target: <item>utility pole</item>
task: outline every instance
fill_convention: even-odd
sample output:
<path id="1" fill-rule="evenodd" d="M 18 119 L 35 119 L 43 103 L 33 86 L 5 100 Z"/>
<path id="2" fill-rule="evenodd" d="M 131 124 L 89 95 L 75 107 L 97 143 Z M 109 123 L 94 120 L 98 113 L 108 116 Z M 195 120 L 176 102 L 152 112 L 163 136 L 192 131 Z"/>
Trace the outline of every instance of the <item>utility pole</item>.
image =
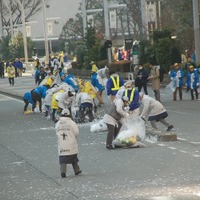
<path id="1" fill-rule="evenodd" d="M 108 14 L 108 4 L 107 0 L 104 0 L 104 13 L 105 27 L 105 35 L 106 39 L 105 37 L 106 40 L 110 40 L 110 31 L 109 27 Z M 107 48 L 108 63 L 110 64 L 112 61 L 111 52 L 111 48 Z"/>
<path id="2" fill-rule="evenodd" d="M 28 55 L 27 42 L 26 31 L 25 16 L 24 8 L 20 0 L 17 0 L 17 2 L 20 8 L 21 12 L 22 27 L 23 29 L 23 35 L 24 49 L 25 63 L 28 63 Z"/>
<path id="3" fill-rule="evenodd" d="M 44 27 L 44 31 L 45 45 L 45 49 L 46 61 L 48 65 L 49 63 L 49 47 L 48 43 L 47 28 L 46 13 L 46 5 L 45 0 L 42 0 L 43 6 L 43 15 Z"/>
<path id="4" fill-rule="evenodd" d="M 196 62 L 196 63 L 200 63 L 200 33 L 199 18 L 199 0 L 193 0 L 193 16 L 194 26 L 193 24 L 194 28 L 194 34 L 195 46 Z"/>
<path id="5" fill-rule="evenodd" d="M 86 8 L 86 4 L 85 0 L 82 0 L 82 11 L 83 25 L 83 36 L 85 37 L 87 30 L 86 31 L 87 25 L 87 19 Z"/>

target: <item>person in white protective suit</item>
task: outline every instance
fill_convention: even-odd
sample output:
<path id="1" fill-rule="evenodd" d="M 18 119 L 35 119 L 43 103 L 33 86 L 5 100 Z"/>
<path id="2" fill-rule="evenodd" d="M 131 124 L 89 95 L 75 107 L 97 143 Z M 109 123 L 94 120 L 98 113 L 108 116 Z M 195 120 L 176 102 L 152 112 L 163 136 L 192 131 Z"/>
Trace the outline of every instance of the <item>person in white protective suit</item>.
<path id="1" fill-rule="evenodd" d="M 65 109 L 69 109 L 70 113 L 70 117 L 72 118 L 72 114 L 71 109 L 72 105 L 75 95 L 74 93 L 68 90 L 64 91 L 66 92 L 58 92 L 57 96 L 56 94 L 56 99 L 58 102 L 58 106 L 61 110 Z"/>
<path id="2" fill-rule="evenodd" d="M 165 119 L 168 115 L 167 111 L 166 110 L 162 104 L 158 101 L 151 97 L 147 95 L 145 95 L 141 92 L 139 93 L 140 97 L 140 100 L 143 105 L 143 109 L 140 116 L 142 118 L 145 120 L 146 117 L 148 117 L 148 121 L 150 121 L 152 127 L 156 129 L 157 129 L 157 125 L 156 122 L 160 122 L 167 127 L 167 131 L 171 131 L 174 127 L 173 125 L 166 121 L 166 119 Z"/>
<path id="3" fill-rule="evenodd" d="M 75 106 L 78 106 L 79 108 L 78 112 L 77 113 L 78 122 L 82 123 L 83 121 L 84 123 L 85 117 L 86 116 L 88 115 L 89 119 L 89 122 L 92 122 L 94 120 L 93 111 L 94 103 L 92 97 L 87 93 L 82 92 L 78 94 L 77 94 L 75 102 Z"/>
<path id="4" fill-rule="evenodd" d="M 102 121 L 107 125 L 108 131 L 106 143 L 106 148 L 109 149 L 114 149 L 114 147 L 112 145 L 113 140 L 117 135 L 122 125 L 123 121 L 123 119 L 129 116 L 129 115 L 125 110 L 124 108 L 128 105 L 129 101 L 129 98 L 125 96 L 124 96 L 120 99 L 118 99 L 114 102 L 112 104 L 110 108 L 104 116 Z"/>
<path id="5" fill-rule="evenodd" d="M 78 155 L 78 145 L 76 139 L 79 134 L 79 130 L 77 125 L 76 124 L 70 117 L 70 111 L 67 109 L 63 109 L 65 110 L 62 110 L 61 116 L 55 126 L 56 133 L 58 141 L 58 151 L 60 167 L 61 177 L 64 178 L 66 177 L 67 165 L 68 164 L 72 164 L 75 175 L 82 173 L 78 164 L 79 159 L 78 158 L 77 153 Z"/>
<path id="6" fill-rule="evenodd" d="M 58 91 L 59 91 L 58 86 L 59 85 L 56 84 L 52 85 L 52 87 L 48 90 L 47 90 L 45 99 L 44 100 L 45 110 L 46 108 L 45 112 L 45 116 L 47 117 L 50 111 L 50 109 L 52 101 L 53 94 Z"/>

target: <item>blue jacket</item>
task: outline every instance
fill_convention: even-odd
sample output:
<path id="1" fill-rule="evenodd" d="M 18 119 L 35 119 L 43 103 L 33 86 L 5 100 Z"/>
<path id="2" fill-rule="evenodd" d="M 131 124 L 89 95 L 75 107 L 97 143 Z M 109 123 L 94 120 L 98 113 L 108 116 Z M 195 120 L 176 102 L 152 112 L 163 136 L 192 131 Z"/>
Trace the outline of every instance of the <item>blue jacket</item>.
<path id="1" fill-rule="evenodd" d="M 32 99 L 32 97 L 31 92 L 26 92 L 23 97 L 24 100 L 28 100 L 29 103 L 32 104 L 34 103 Z"/>
<path id="2" fill-rule="evenodd" d="M 135 110 L 136 109 L 140 106 L 139 99 L 139 93 L 137 89 L 133 88 L 132 90 L 128 90 L 126 89 L 123 94 L 123 96 L 125 96 L 129 97 L 130 104 L 129 105 L 131 111 Z M 132 93 L 133 89 L 134 90 L 133 99 L 131 99 Z M 126 96 L 126 92 L 127 90 L 127 94 Z"/>
<path id="3" fill-rule="evenodd" d="M 170 78 L 175 81 L 176 87 L 182 87 L 183 85 L 183 81 L 184 73 L 182 69 L 177 70 L 179 71 L 173 70 L 170 72 Z"/>
<path id="4" fill-rule="evenodd" d="M 98 91 L 102 91 L 106 88 L 101 84 L 99 82 L 97 73 L 93 73 L 91 76 L 91 84 L 96 88 L 97 88 Z"/>
<path id="5" fill-rule="evenodd" d="M 22 69 L 23 67 L 23 63 L 20 61 L 17 62 L 17 67 L 18 69 Z"/>
<path id="6" fill-rule="evenodd" d="M 33 92 L 39 93 L 38 94 L 42 97 L 40 98 L 45 98 L 46 96 L 46 91 L 49 89 L 44 85 L 42 86 L 40 86 L 36 88 Z"/>
<path id="7" fill-rule="evenodd" d="M 72 86 L 75 91 L 77 93 L 79 89 L 78 84 L 77 82 L 72 74 L 68 74 L 63 81 L 64 82 L 71 86 L 71 88 Z"/>
<path id="8" fill-rule="evenodd" d="M 191 89 L 197 89 L 198 88 L 199 80 L 199 75 L 197 70 L 192 71 L 194 72 L 188 72 L 187 75 L 186 80 L 187 86 Z"/>
<path id="9" fill-rule="evenodd" d="M 115 96 L 119 89 L 117 90 L 112 90 L 113 87 L 114 89 L 114 84 L 112 78 L 109 78 L 107 81 L 106 85 L 107 93 L 108 96 L 111 95 Z M 125 82 L 123 78 L 121 77 L 119 77 L 119 88 L 124 85 Z"/>

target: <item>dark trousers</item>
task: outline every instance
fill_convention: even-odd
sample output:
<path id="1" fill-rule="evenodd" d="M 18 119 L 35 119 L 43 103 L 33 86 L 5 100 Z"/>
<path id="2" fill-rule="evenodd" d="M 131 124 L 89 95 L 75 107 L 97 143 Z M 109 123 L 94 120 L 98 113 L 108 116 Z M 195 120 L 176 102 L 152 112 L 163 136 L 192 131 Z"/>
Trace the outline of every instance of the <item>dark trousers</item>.
<path id="1" fill-rule="evenodd" d="M 157 101 L 161 102 L 160 99 L 160 91 L 158 90 L 154 90 L 155 98 Z"/>
<path id="2" fill-rule="evenodd" d="M 118 134 L 120 129 L 122 125 L 121 123 L 118 123 L 118 127 L 114 126 L 110 124 L 107 124 L 108 131 L 106 143 L 106 146 L 111 145 L 112 145 L 113 139 L 115 139 Z"/>
<path id="3" fill-rule="evenodd" d="M 147 96 L 148 94 L 147 87 L 147 83 L 141 83 L 143 84 L 139 84 L 138 88 L 138 92 L 141 92 L 143 86 L 144 92 Z"/>
<path id="4" fill-rule="evenodd" d="M 179 93 L 179 97 L 181 101 L 182 99 L 182 87 L 177 87 L 173 93 L 173 100 L 175 101 L 177 98 L 177 90 Z"/>
<path id="5" fill-rule="evenodd" d="M 60 164 L 60 170 L 61 174 L 64 173 L 62 174 L 66 174 L 67 170 L 67 164 L 63 163 L 64 164 Z M 73 169 L 75 174 L 79 172 L 80 170 L 80 168 L 77 162 L 73 162 L 72 165 Z"/>
<path id="6" fill-rule="evenodd" d="M 32 106 L 32 110 L 33 112 L 36 106 L 36 103 L 38 100 L 39 104 L 39 111 L 42 112 L 42 102 L 41 97 L 38 93 L 34 92 L 32 92 L 33 105 Z"/>
<path id="7" fill-rule="evenodd" d="M 197 88 L 195 89 L 191 89 L 191 99 L 194 100 L 194 91 L 195 93 L 196 99 L 198 99 L 198 92 Z"/>
<path id="8" fill-rule="evenodd" d="M 26 111 L 29 104 L 29 101 L 25 99 L 23 99 L 25 104 L 24 109 L 24 111 Z"/>
<path id="9" fill-rule="evenodd" d="M 14 85 L 14 77 L 10 77 L 8 78 L 9 80 L 10 85 Z"/>
<path id="10" fill-rule="evenodd" d="M 91 123 L 94 119 L 93 112 L 92 113 L 93 105 L 90 103 L 82 103 L 79 108 L 79 114 L 78 119 L 79 117 L 80 122 L 84 122 L 85 116 L 89 115 L 87 116 L 89 116 L 89 120 Z"/>

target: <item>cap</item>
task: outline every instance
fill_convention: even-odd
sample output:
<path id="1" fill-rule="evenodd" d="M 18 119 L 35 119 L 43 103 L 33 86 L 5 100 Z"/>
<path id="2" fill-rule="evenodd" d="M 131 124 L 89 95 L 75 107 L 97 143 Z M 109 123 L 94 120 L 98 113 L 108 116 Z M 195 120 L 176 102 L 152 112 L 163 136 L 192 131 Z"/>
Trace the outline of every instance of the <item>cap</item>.
<path id="1" fill-rule="evenodd" d="M 195 66 L 191 65 L 190 64 L 189 69 L 194 68 L 194 67 Z"/>
<path id="2" fill-rule="evenodd" d="M 176 62 L 174 65 L 175 68 L 175 66 L 179 66 L 178 62 L 177 64 Z"/>
<path id="3" fill-rule="evenodd" d="M 92 60 L 90 64 L 94 64 L 94 60 L 93 62 Z"/>
<path id="4" fill-rule="evenodd" d="M 135 83 L 131 80 L 127 81 L 124 83 L 125 88 L 126 87 L 131 86 L 133 86 L 133 83 Z"/>
<path id="5" fill-rule="evenodd" d="M 67 109 L 63 109 L 61 113 L 63 115 L 69 116 L 70 115 L 70 111 Z"/>

